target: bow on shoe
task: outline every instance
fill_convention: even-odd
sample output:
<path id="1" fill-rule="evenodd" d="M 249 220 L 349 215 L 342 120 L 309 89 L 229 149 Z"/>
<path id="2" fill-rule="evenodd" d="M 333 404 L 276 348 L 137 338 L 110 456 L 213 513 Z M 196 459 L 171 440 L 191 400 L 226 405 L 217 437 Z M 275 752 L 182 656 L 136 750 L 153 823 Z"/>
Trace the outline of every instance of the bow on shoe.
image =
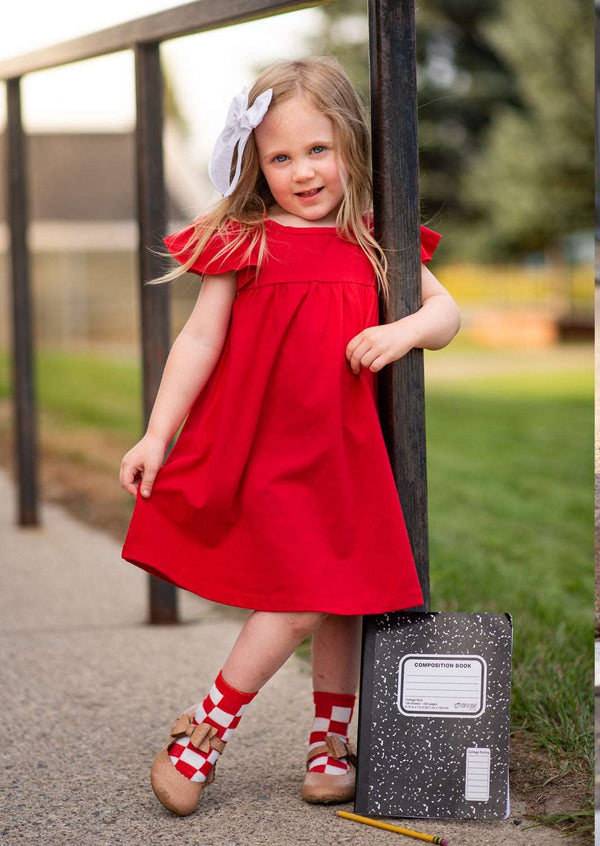
<path id="1" fill-rule="evenodd" d="M 345 742 L 339 737 L 335 735 L 328 735 L 325 739 L 325 744 L 328 748 L 330 757 L 337 759 L 339 759 L 348 755 L 348 751 Z"/>
<path id="2" fill-rule="evenodd" d="M 183 714 L 173 724 L 170 734 L 172 738 L 176 739 L 182 736 L 186 736 L 190 737 L 190 743 L 197 749 L 209 755 L 211 748 L 217 748 L 217 744 L 213 739 L 217 734 L 217 729 L 213 726 L 206 723 L 195 724 L 193 720 L 193 716 L 189 714 Z"/>
<path id="3" fill-rule="evenodd" d="M 339 736 L 333 735 L 328 735 L 325 739 L 325 744 L 329 749 L 331 757 L 338 759 L 345 757 L 355 766 L 357 765 L 357 758 L 352 744 L 344 742 Z"/>
<path id="4" fill-rule="evenodd" d="M 307 761 L 307 768 L 312 759 L 321 755 L 326 754 L 331 757 L 338 760 L 345 757 L 356 767 L 357 765 L 357 757 L 352 744 L 345 742 L 341 737 L 334 735 L 327 735 L 322 745 L 317 746 L 308 752 Z"/>

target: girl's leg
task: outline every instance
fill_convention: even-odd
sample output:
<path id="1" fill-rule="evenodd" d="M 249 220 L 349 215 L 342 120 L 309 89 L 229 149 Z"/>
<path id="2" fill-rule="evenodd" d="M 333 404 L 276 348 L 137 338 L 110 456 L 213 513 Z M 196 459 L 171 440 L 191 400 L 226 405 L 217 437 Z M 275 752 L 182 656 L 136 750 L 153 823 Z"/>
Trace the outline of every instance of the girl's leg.
<path id="1" fill-rule="evenodd" d="M 258 691 L 285 662 L 293 652 L 295 648 L 321 624 L 328 615 L 317 612 L 273 612 L 255 611 L 246 621 L 222 669 L 223 676 L 229 684 L 245 691 Z"/>
<path id="2" fill-rule="evenodd" d="M 362 630 L 362 616 L 344 616 L 330 614 L 313 634 L 312 644 L 314 717 L 309 740 L 309 752 L 320 750 L 309 761 L 309 773 L 325 773 L 327 777 L 348 775 L 348 779 L 343 780 L 340 797 L 348 798 L 354 786 L 345 782 L 350 779 L 348 757 L 335 758 L 322 749 L 327 737 L 333 735 L 340 737 L 347 743 L 349 738 L 349 727 L 352 717 L 360 670 L 360 657 Z M 322 785 L 311 775 L 304 781 L 303 796 L 309 801 L 320 801 L 322 797 Z M 327 782 L 326 793 L 336 793 L 336 789 Z"/>
<path id="3" fill-rule="evenodd" d="M 314 633 L 312 639 L 313 687 L 315 691 L 325 691 L 346 694 L 355 694 L 359 682 L 362 627 L 362 616 L 345 616 L 329 614 Z"/>
<path id="4" fill-rule="evenodd" d="M 193 727 L 169 747 L 169 757 L 176 770 L 190 781 L 203 782 L 210 778 L 213 766 L 237 727 L 246 708 L 261 687 L 285 662 L 298 644 L 320 624 L 326 615 L 315 612 L 280 613 L 255 611 L 246 621 L 225 664 L 204 700 L 196 707 L 192 723 L 203 726 L 197 730 Z M 210 742 L 202 739 L 207 731 L 216 729 L 216 735 Z"/>

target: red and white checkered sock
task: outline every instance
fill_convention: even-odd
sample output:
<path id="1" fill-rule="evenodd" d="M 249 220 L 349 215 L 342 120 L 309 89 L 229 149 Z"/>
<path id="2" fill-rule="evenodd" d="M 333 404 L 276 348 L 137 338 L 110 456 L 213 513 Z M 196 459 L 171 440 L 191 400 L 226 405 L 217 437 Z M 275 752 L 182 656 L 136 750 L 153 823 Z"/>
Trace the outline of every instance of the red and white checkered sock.
<path id="1" fill-rule="evenodd" d="M 231 738 L 247 706 L 256 695 L 257 691 L 249 693 L 240 691 L 234 688 L 225 681 L 220 671 L 207 696 L 197 707 L 193 719 L 194 724 L 206 723 L 213 726 L 218 730 L 216 735 L 224 744 Z M 190 745 L 190 736 L 184 736 L 177 739 L 169 749 L 169 756 L 176 769 L 187 778 L 194 782 L 205 782 L 212 768 L 221 754 L 214 748 L 208 754 Z"/>
<path id="2" fill-rule="evenodd" d="M 327 735 L 336 735 L 348 742 L 349 725 L 351 720 L 356 697 L 354 694 L 345 694 L 317 691 L 313 691 L 313 697 L 315 705 L 315 715 L 309 740 L 309 750 L 323 744 Z M 349 770 L 347 757 L 336 759 L 324 754 L 312 759 L 309 763 L 308 771 L 332 774 L 343 774 Z"/>

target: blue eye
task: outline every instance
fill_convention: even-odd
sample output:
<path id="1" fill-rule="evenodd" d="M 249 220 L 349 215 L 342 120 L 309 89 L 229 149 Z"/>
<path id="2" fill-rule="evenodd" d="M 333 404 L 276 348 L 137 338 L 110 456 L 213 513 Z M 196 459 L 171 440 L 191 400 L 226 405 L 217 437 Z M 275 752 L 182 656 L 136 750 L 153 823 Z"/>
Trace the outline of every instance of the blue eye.
<path id="1" fill-rule="evenodd" d="M 318 150 L 325 150 L 326 148 L 322 145 L 318 145 L 314 147 L 313 146 L 313 151 Z"/>
<path id="2" fill-rule="evenodd" d="M 283 154 L 280 154 L 274 158 L 274 161 L 278 162 L 286 158 L 287 157 Z"/>

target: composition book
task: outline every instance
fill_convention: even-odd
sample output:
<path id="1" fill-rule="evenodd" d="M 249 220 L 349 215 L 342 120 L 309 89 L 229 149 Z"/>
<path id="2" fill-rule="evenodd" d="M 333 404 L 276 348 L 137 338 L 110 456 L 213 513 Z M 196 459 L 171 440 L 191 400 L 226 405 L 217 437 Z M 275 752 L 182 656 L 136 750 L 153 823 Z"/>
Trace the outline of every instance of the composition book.
<path id="1" fill-rule="evenodd" d="M 371 617 L 364 627 L 359 709 L 357 786 L 355 812 L 375 816 L 504 820 L 509 814 L 509 722 L 511 679 L 512 623 L 509 614 L 424 612 L 395 612 Z"/>

